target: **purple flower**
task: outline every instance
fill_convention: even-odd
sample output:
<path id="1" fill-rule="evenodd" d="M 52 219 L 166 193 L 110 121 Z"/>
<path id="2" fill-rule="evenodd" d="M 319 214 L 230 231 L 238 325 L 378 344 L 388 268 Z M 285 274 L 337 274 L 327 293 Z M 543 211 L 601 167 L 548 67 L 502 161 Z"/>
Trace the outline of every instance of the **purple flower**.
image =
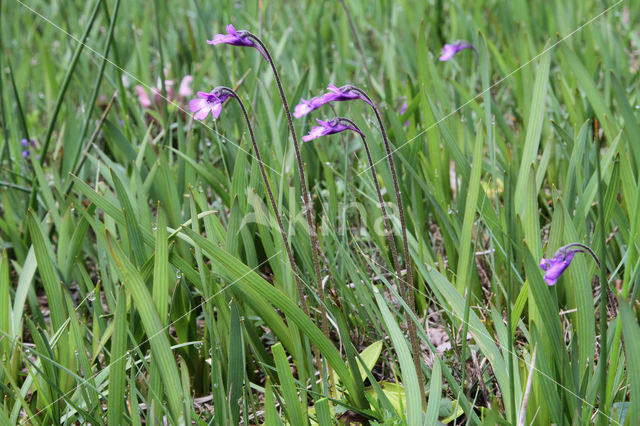
<path id="1" fill-rule="evenodd" d="M 302 141 L 307 142 L 320 137 L 337 133 L 347 130 L 351 130 L 358 131 L 358 130 L 341 122 L 340 120 L 336 120 L 324 121 L 317 118 L 317 122 L 321 125 L 319 126 L 314 126 L 311 130 L 308 135 L 302 136 Z"/>
<path id="2" fill-rule="evenodd" d="M 25 148 L 21 153 L 23 158 L 27 158 L 30 157 L 30 153 L 29 146 L 31 145 L 27 139 L 22 139 L 21 141 L 21 145 Z"/>
<path id="3" fill-rule="evenodd" d="M 220 93 L 215 90 L 209 93 L 197 91 L 198 98 L 192 99 L 189 103 L 190 112 L 194 113 L 193 118 L 197 120 L 204 120 L 210 111 L 215 120 L 217 119 L 221 113 L 222 105 L 230 95 L 225 93 Z"/>
<path id="4" fill-rule="evenodd" d="M 442 54 L 439 58 L 440 61 L 447 61 L 451 59 L 454 55 L 461 51 L 465 49 L 472 48 L 475 52 L 475 48 L 469 43 L 465 41 L 457 41 L 452 44 L 446 44 L 444 45 Z"/>
<path id="5" fill-rule="evenodd" d="M 237 31 L 233 25 L 229 24 L 226 28 L 227 30 L 227 34 L 216 34 L 212 40 L 207 40 L 208 44 L 216 45 L 221 44 L 228 44 L 238 46 L 254 47 L 262 54 L 264 58 L 268 60 L 267 56 L 260 46 L 252 39 L 248 36 L 247 32 L 243 31 Z"/>
<path id="6" fill-rule="evenodd" d="M 357 92 L 348 90 L 343 87 L 339 88 L 332 84 L 329 84 L 327 93 L 309 100 L 301 99 L 300 103 L 295 107 L 294 114 L 294 118 L 299 118 L 320 107 L 330 102 L 339 101 L 344 101 L 358 99 L 362 99 L 369 104 L 369 101 L 363 98 Z"/>
<path id="7" fill-rule="evenodd" d="M 152 87 L 150 91 L 153 99 L 149 96 L 149 93 L 145 87 L 140 85 L 134 86 L 140 103 L 143 109 L 159 109 L 162 104 L 162 82 L 158 79 L 157 87 Z M 177 97 L 173 88 L 174 81 L 172 80 L 165 79 L 164 84 L 165 83 L 166 94 L 168 103 L 173 103 L 177 100 L 178 104 L 182 104 L 183 99 L 192 95 L 192 91 L 190 85 L 193 78 L 191 75 L 186 75 L 181 81 Z M 167 73 L 165 69 L 165 77 Z"/>
<path id="8" fill-rule="evenodd" d="M 315 97 L 309 100 L 301 99 L 299 104 L 295 108 L 293 114 L 295 118 L 300 118 L 305 115 L 325 104 L 322 99 L 322 97 Z"/>
<path id="9" fill-rule="evenodd" d="M 359 94 L 355 92 L 344 90 L 344 88 L 339 88 L 334 85 L 330 83 L 328 87 L 329 92 L 321 96 L 324 98 L 325 103 L 333 101 L 343 101 L 356 99 L 361 98 Z"/>
<path id="10" fill-rule="evenodd" d="M 400 109 L 400 115 L 402 115 L 405 113 L 408 106 L 408 104 L 406 100 L 405 100 L 402 105 Z M 406 120 L 403 124 L 405 127 L 409 126 L 409 120 Z"/>
<path id="11" fill-rule="evenodd" d="M 559 248 L 552 259 L 543 258 L 540 263 L 540 267 L 545 271 L 544 280 L 550 286 L 555 285 L 561 274 L 567 269 L 576 253 L 580 252 L 584 252 L 584 250 L 578 249 L 570 249 L 567 246 Z"/>

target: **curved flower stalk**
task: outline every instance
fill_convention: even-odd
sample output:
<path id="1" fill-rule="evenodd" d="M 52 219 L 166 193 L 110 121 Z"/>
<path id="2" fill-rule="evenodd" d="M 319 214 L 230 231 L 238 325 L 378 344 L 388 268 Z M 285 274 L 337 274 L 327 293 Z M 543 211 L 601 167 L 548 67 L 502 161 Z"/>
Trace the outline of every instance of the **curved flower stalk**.
<path id="1" fill-rule="evenodd" d="M 559 248 L 551 259 L 542 258 L 540 262 L 540 267 L 545 271 L 544 280 L 550 286 L 555 285 L 557 281 L 562 274 L 570 265 L 576 253 L 586 253 L 590 254 L 596 263 L 600 272 L 599 276 L 600 284 L 600 347 L 599 360 L 598 364 L 602 363 L 603 365 L 599 380 L 599 390 L 600 396 L 599 411 L 604 418 L 608 418 L 607 413 L 610 400 L 606 393 L 607 382 L 607 378 L 611 370 L 607 374 L 607 365 L 609 361 L 608 354 L 609 349 L 607 339 L 607 300 L 612 296 L 609 289 L 606 278 L 606 265 L 601 265 L 600 261 L 592 249 L 581 243 L 571 243 Z M 599 223 L 601 230 L 604 230 L 604 223 L 602 207 L 603 202 L 602 197 L 602 188 L 599 186 L 599 194 L 600 198 L 599 203 Z M 604 235 L 602 232 L 600 236 L 600 247 L 601 253 L 604 253 L 605 246 Z M 599 180 L 597 185 L 601 186 L 601 181 L 599 157 L 597 157 L 597 171 Z M 614 350 L 612 353 L 616 353 L 619 342 L 614 340 L 613 344 Z M 615 325 L 617 330 L 619 322 Z M 609 423 L 606 420 L 604 424 Z"/>
<path id="2" fill-rule="evenodd" d="M 301 138 L 305 143 L 320 137 L 338 133 L 349 130 L 359 134 L 364 146 L 375 187 L 383 218 L 385 229 L 385 235 L 389 242 L 396 273 L 396 277 L 399 283 L 401 277 L 401 270 L 397 254 L 397 248 L 393 236 L 390 222 L 379 184 L 377 175 L 366 138 L 364 134 L 353 121 L 343 117 L 336 117 L 328 121 L 317 119 L 319 126 L 314 126 L 309 133 Z"/>
<path id="3" fill-rule="evenodd" d="M 313 214 L 312 203 L 307 188 L 303 165 L 299 149 L 299 145 L 291 116 L 290 110 L 282 87 L 281 80 L 278 73 L 269 51 L 264 43 L 255 35 L 247 31 L 238 31 L 231 25 L 227 25 L 227 34 L 217 34 L 212 41 L 206 41 L 210 44 L 230 44 L 236 46 L 246 46 L 256 48 L 263 56 L 269 64 L 274 75 L 287 118 L 290 130 L 293 140 L 295 153 L 300 179 L 301 190 L 303 199 L 303 207 L 306 216 L 310 234 L 312 255 L 321 304 L 323 323 L 326 322 L 326 312 L 324 312 L 324 294 L 321 288 L 321 276 L 319 262 L 318 248 L 319 244 Z M 328 329 L 326 333 L 328 336 Z"/>
<path id="4" fill-rule="evenodd" d="M 540 263 L 540 267 L 545 271 L 544 280 L 550 286 L 555 285 L 557 281 L 564 271 L 568 268 L 576 253 L 589 253 L 593 258 L 598 266 L 600 268 L 600 263 L 598 258 L 595 254 L 592 249 L 585 245 L 580 243 L 572 243 L 559 248 L 551 259 L 543 258 Z M 579 248 L 572 249 L 572 247 L 577 247 Z"/>
<path id="5" fill-rule="evenodd" d="M 407 280 L 401 288 L 400 292 L 403 298 L 408 298 L 407 302 L 411 309 L 415 309 L 415 303 L 413 291 L 408 291 L 413 282 L 410 253 L 409 252 L 403 206 L 394 162 L 388 137 L 378 108 L 370 97 L 364 91 L 357 87 L 352 85 L 345 85 L 338 88 L 331 83 L 328 88 L 329 92 L 307 101 L 302 102 L 308 107 L 297 109 L 302 116 L 330 102 L 359 99 L 368 104 L 373 110 L 379 125 L 383 138 L 386 154 L 392 177 L 396 199 L 398 207 L 403 243 L 403 252 L 405 259 L 407 274 Z M 414 351 L 419 349 L 417 341 L 417 332 L 410 321 L 409 333 Z"/>
<path id="6" fill-rule="evenodd" d="M 200 120 L 204 120 L 210 111 L 215 120 L 219 117 L 224 102 L 229 98 L 235 99 L 238 103 L 241 109 L 247 125 L 255 154 L 268 195 L 273 210 L 277 221 L 287 254 L 293 273 L 297 288 L 298 294 L 304 313 L 309 316 L 308 308 L 305 302 L 303 287 L 297 272 L 294 258 L 290 246 L 270 184 L 267 177 L 263 161 L 256 141 L 255 136 L 246 108 L 237 93 L 231 89 L 223 86 L 215 87 L 210 93 L 202 92 L 197 92 L 198 98 L 191 100 L 189 106 L 192 113 L 195 112 L 194 119 Z"/>
<path id="7" fill-rule="evenodd" d="M 278 72 L 273 61 L 270 53 L 265 44 L 255 35 L 247 31 L 237 31 L 232 25 L 228 25 L 226 35 L 220 34 L 216 35 L 212 41 L 208 41 L 209 44 L 230 44 L 236 46 L 244 46 L 253 47 L 260 52 L 269 64 L 273 73 L 283 105 L 292 137 L 299 176 L 304 210 L 310 235 L 312 257 L 318 294 L 320 299 L 320 311 L 322 331 L 326 338 L 330 338 L 328 322 L 319 259 L 319 243 L 311 198 L 307 189 L 303 165 L 298 142 L 289 107 Z M 315 356 L 319 365 L 321 361 L 318 348 L 314 346 Z M 329 366 L 329 379 L 333 386 L 333 374 Z M 303 299 L 301 303 L 307 303 Z"/>
<path id="8" fill-rule="evenodd" d="M 400 265 L 398 259 L 396 246 L 389 219 L 379 185 L 377 175 L 367 142 L 363 133 L 353 121 L 342 117 L 338 117 L 328 121 L 316 120 L 320 125 L 312 128 L 308 135 L 303 137 L 303 141 L 307 142 L 322 136 L 338 133 L 347 130 L 354 131 L 360 135 L 366 152 L 369 164 L 383 216 L 385 227 L 385 232 L 390 245 L 398 282 L 402 282 Z M 423 378 L 421 366 L 421 351 L 418 341 L 417 332 L 415 324 L 411 319 L 408 313 L 406 313 L 406 318 L 408 325 L 410 342 L 412 346 L 413 358 L 418 380 L 420 384 L 421 399 L 424 406 L 426 402 L 423 385 Z M 411 310 L 415 312 L 415 302 L 412 289 L 405 283 L 408 289 L 404 292 L 410 294 L 408 304 Z M 399 209 L 401 217 L 401 222 L 404 226 L 400 196 L 395 176 L 395 169 L 391 169 L 393 170 L 394 183 L 396 184 L 396 195 L 399 205 Z M 407 271 L 407 275 L 411 284 L 411 266 L 406 243 L 406 233 L 404 233 L 405 241 Z M 371 101 L 368 97 L 365 101 L 371 105 L 376 110 Z M 403 285 L 399 287 L 403 298 L 407 297 L 402 292 Z"/>

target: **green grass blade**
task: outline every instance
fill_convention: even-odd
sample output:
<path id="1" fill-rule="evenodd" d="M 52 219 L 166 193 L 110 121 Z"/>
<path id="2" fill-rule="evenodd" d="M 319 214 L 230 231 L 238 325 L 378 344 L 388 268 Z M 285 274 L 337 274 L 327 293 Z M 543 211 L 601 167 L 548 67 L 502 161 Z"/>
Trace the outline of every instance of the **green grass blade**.
<path id="1" fill-rule="evenodd" d="M 240 315 L 238 309 L 237 303 L 232 300 L 231 311 L 231 320 L 230 337 L 228 359 L 228 403 L 230 407 L 231 420 L 235 424 L 239 424 L 240 418 L 240 406 L 244 377 L 245 366 L 243 350 L 244 344 Z"/>
<path id="2" fill-rule="evenodd" d="M 636 317 L 624 298 L 618 297 L 618 303 L 622 320 L 622 325 L 624 340 L 625 355 L 627 363 L 627 371 L 630 387 L 631 401 L 631 406 L 627 415 L 627 420 L 624 424 L 639 424 L 640 420 L 640 369 L 637 368 L 640 364 L 640 329 Z"/>
<path id="3" fill-rule="evenodd" d="M 286 316 L 298 326 L 303 334 L 307 336 L 312 343 L 316 345 L 334 369 L 347 389 L 352 398 L 361 406 L 365 406 L 364 395 L 357 394 L 354 379 L 334 346 L 302 311 L 296 304 L 280 291 L 272 286 L 235 258 L 199 235 L 187 228 L 182 228 L 183 232 L 198 246 L 210 255 L 212 260 L 221 265 L 223 271 L 235 280 L 235 286 L 246 286 L 261 295 L 263 301 L 266 301 L 282 311 Z"/>
<path id="4" fill-rule="evenodd" d="M 303 408 L 299 400 L 297 390 L 290 366 L 283 348 L 281 344 L 278 343 L 272 346 L 272 351 L 274 358 L 275 364 L 280 382 L 280 390 L 283 396 L 286 406 L 289 421 L 291 424 L 302 425 L 307 424 L 306 417 L 303 412 Z"/>
<path id="5" fill-rule="evenodd" d="M 434 362 L 431 374 L 429 396 L 425 420 L 425 424 L 437 424 L 440 405 L 442 388 L 442 376 L 440 362 Z"/>
<path id="6" fill-rule="evenodd" d="M 549 83 L 549 73 L 551 53 L 547 51 L 541 58 L 540 63 L 532 93 L 532 101 L 525 139 L 516 186 L 515 195 L 515 205 L 516 213 L 522 214 L 525 208 L 524 199 L 525 189 L 530 166 L 535 162 L 543 126 L 546 100 Z"/>
<path id="7" fill-rule="evenodd" d="M 126 288 L 132 297 L 137 311 L 139 312 L 142 323 L 148 337 L 153 357 L 159 368 L 165 388 L 165 394 L 168 400 L 169 410 L 175 422 L 180 422 L 183 418 L 184 402 L 178 369 L 166 334 L 146 286 L 138 272 L 108 231 L 106 237 L 115 263 L 124 275 Z"/>
<path id="8" fill-rule="evenodd" d="M 66 320 L 68 316 L 63 301 L 61 284 L 53 262 L 53 252 L 51 247 L 45 239 L 44 234 L 33 212 L 29 211 L 27 215 L 27 224 L 32 241 L 39 272 L 44 286 L 51 312 L 51 324 L 54 330 L 58 330 Z"/>
<path id="9" fill-rule="evenodd" d="M 159 317 L 163 325 L 167 326 L 168 316 L 169 302 L 168 298 L 169 294 L 169 271 L 168 248 L 167 241 L 168 241 L 166 217 L 159 203 L 158 205 L 157 212 L 156 239 L 154 261 L 152 298 L 156 307 Z"/>
<path id="10" fill-rule="evenodd" d="M 275 399 L 273 393 L 273 387 L 269 378 L 268 377 L 265 385 L 264 408 L 265 413 L 264 416 L 264 425 L 282 425 L 281 420 L 275 405 Z"/>
<path id="11" fill-rule="evenodd" d="M 423 423 L 422 412 L 422 403 L 420 399 L 421 392 L 419 390 L 420 383 L 418 382 L 410 351 L 405 338 L 397 324 L 395 317 L 392 315 L 384 299 L 380 294 L 378 290 L 374 288 L 374 295 L 379 308 L 383 323 L 389 334 L 399 361 L 402 375 L 402 381 L 405 389 L 406 399 L 406 417 L 408 424 L 417 425 Z"/>
<path id="12" fill-rule="evenodd" d="M 108 387 L 109 391 L 107 403 L 108 420 L 109 424 L 121 424 L 124 410 L 126 379 L 126 367 L 127 359 L 126 355 L 127 339 L 127 321 L 126 298 L 123 287 L 118 293 L 114 318 L 113 334 L 111 340 L 111 355 L 109 367 L 109 382 Z"/>

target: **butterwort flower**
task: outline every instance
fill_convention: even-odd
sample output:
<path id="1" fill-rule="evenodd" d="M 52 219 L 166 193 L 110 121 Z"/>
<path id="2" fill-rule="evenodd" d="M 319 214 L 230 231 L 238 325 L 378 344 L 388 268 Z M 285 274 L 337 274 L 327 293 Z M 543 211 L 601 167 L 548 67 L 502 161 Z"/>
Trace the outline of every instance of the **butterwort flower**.
<path id="1" fill-rule="evenodd" d="M 440 61 L 447 61 L 451 59 L 456 54 L 461 51 L 465 49 L 473 49 L 475 52 L 475 48 L 469 43 L 465 41 L 457 41 L 452 44 L 446 44 L 444 45 L 442 54 L 439 58 Z"/>
<path id="2" fill-rule="evenodd" d="M 360 132 L 356 129 L 340 121 L 342 120 L 333 120 L 325 121 L 318 119 L 316 120 L 320 126 L 315 126 L 310 130 L 309 134 L 302 137 L 303 142 L 307 142 L 323 136 L 339 133 L 346 130 L 352 130 L 358 132 Z"/>
<path id="3" fill-rule="evenodd" d="M 207 117 L 209 113 L 216 119 L 218 118 L 221 112 L 223 103 L 227 100 L 230 95 L 226 93 L 221 93 L 215 90 L 208 93 L 199 91 L 197 93 L 198 98 L 192 99 L 189 103 L 190 112 L 194 113 L 193 118 L 197 120 L 203 120 Z"/>
<path id="4" fill-rule="evenodd" d="M 140 85 L 134 86 L 141 106 L 145 109 L 159 108 L 162 104 L 162 84 L 160 80 L 158 80 L 157 86 L 150 89 L 151 93 L 151 97 L 146 89 Z M 178 91 L 177 96 L 173 88 L 174 82 L 173 80 L 164 80 L 168 104 L 177 101 L 180 105 L 184 99 L 192 95 L 192 91 L 190 85 L 193 79 L 192 75 L 186 75 L 181 81 Z"/>
<path id="5" fill-rule="evenodd" d="M 226 26 L 227 34 L 216 34 L 212 40 L 207 40 L 207 43 L 212 45 L 227 44 L 238 46 L 254 47 L 262 54 L 264 58 L 268 60 L 267 56 L 261 47 L 252 39 L 251 39 L 246 31 L 237 31 L 233 25 L 231 24 Z"/>
<path id="6" fill-rule="evenodd" d="M 301 99 L 301 103 L 296 106 L 293 114 L 295 118 L 299 118 L 320 107 L 330 102 L 339 101 L 344 101 L 357 99 L 361 99 L 368 103 L 370 102 L 354 91 L 348 90 L 349 86 L 344 86 L 339 88 L 330 83 L 327 89 L 328 92 L 322 95 L 309 100 Z"/>
<path id="7" fill-rule="evenodd" d="M 550 286 L 555 285 L 557 281 L 564 271 L 568 268 L 576 253 L 588 253 L 593 257 L 599 267 L 601 266 L 598 258 L 593 251 L 586 245 L 579 243 L 572 243 L 559 248 L 551 259 L 543 258 L 540 263 L 540 267 L 545 271 L 544 280 Z"/>
<path id="8" fill-rule="evenodd" d="M 301 99 L 299 104 L 295 108 L 293 114 L 295 118 L 300 118 L 303 116 L 320 107 L 326 103 L 322 99 L 322 97 L 315 97 L 309 100 Z"/>
<path id="9" fill-rule="evenodd" d="M 30 157 L 30 153 L 29 146 L 30 144 L 28 140 L 26 139 L 22 139 L 21 141 L 21 145 L 25 148 L 21 153 L 23 158 L 27 158 Z"/>

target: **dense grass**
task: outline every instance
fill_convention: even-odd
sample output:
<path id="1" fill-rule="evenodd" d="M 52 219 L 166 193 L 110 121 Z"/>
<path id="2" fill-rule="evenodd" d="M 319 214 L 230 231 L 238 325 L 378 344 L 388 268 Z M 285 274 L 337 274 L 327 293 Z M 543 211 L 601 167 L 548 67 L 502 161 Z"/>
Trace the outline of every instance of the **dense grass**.
<path id="1" fill-rule="evenodd" d="M 351 421 L 376 424 L 640 424 L 640 246 L 640 98 L 640 6 L 637 2 L 565 0 L 540 4 L 525 1 L 425 2 L 418 0 L 347 2 L 357 40 L 341 2 L 101 1 L 8 0 L 0 4 L 0 104 L 1 108 L 0 177 L 0 423 L 41 424 L 238 424 L 333 424 Z M 356 133 L 329 136 L 300 146 L 319 237 L 321 282 L 317 281 L 293 143 L 271 68 L 254 48 L 206 44 L 229 23 L 258 35 L 269 48 L 290 105 L 325 92 L 328 83 L 358 85 L 378 103 L 391 142 L 403 204 L 411 262 L 403 257 L 401 223 L 391 174 L 375 115 L 363 102 L 335 103 L 294 122 L 298 137 L 308 132 L 317 119 L 343 115 L 359 126 L 367 138 L 394 232 L 400 266 L 411 265 L 413 303 L 400 284 L 361 138 Z M 224 86 L 234 88 L 247 107 L 296 265 L 291 267 L 241 110 L 235 102 L 226 103 L 218 120 L 193 121 L 186 97 L 177 96 L 180 80 L 189 74 L 194 93 Z M 592 247 L 602 265 L 580 252 L 555 286 L 547 286 L 538 262 L 573 241 Z M 447 62 L 437 61 L 444 43 L 467 39 L 478 51 L 464 50 Z M 146 108 L 139 102 L 136 84 L 157 91 Z M 414 326 L 421 349 L 418 355 L 409 337 Z M 299 300 L 298 280 L 307 300 Z"/>

